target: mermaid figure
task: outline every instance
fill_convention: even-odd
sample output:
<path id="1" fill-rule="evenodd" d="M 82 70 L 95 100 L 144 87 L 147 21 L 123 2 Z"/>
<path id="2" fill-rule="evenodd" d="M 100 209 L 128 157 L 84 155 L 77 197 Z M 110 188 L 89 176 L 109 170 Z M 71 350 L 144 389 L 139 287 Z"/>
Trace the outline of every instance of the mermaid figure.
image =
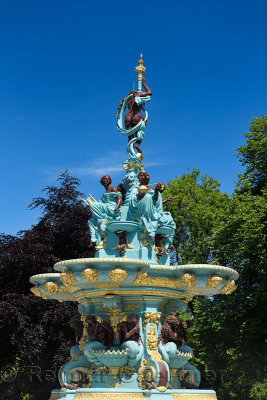
<path id="1" fill-rule="evenodd" d="M 138 160 L 135 150 L 140 154 L 142 154 L 142 150 L 139 147 L 143 139 L 145 132 L 144 133 L 146 122 L 148 117 L 148 113 L 144 109 L 143 103 L 150 101 L 152 93 L 151 89 L 145 84 L 146 78 L 142 77 L 142 84 L 146 91 L 145 92 L 133 90 L 128 93 L 127 96 L 122 99 L 119 104 L 117 112 L 117 128 L 123 135 L 128 136 L 128 141 L 127 150 L 129 154 L 133 160 Z M 124 123 L 125 129 L 123 126 L 123 114 L 125 110 L 127 104 L 128 110 L 125 115 L 124 119 Z M 142 117 L 141 110 L 145 111 L 145 117 Z"/>

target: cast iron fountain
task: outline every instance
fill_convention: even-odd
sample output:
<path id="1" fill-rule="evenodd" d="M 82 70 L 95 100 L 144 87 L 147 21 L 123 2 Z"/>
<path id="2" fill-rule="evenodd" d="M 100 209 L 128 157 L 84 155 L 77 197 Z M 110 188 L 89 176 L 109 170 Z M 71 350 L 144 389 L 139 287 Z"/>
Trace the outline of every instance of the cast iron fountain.
<path id="1" fill-rule="evenodd" d="M 31 290 L 34 294 L 43 298 L 77 302 L 81 320 L 71 322 L 76 331 L 77 345 L 70 349 L 71 359 L 60 368 L 59 377 L 61 388 L 52 392 L 50 399 L 80 400 L 93 399 L 123 399 L 127 400 L 142 399 L 217 400 L 213 390 L 200 390 L 200 371 L 189 362 L 193 357 L 193 349 L 187 345 L 187 332 L 193 321 L 181 319 L 179 315 L 187 310 L 189 301 L 196 295 L 211 296 L 219 294 L 229 295 L 235 288 L 235 281 L 238 277 L 237 271 L 223 266 L 201 264 L 171 265 L 169 255 L 175 231 L 175 224 L 171 215 L 163 210 L 163 204 L 173 199 L 163 200 L 161 194 L 166 187 L 161 181 L 152 188 L 149 184 L 149 174 L 145 171 L 142 163 L 143 157 L 140 147 L 149 115 L 143 106 L 150 101 L 152 93 L 146 84 L 143 75 L 146 70 L 141 56 L 136 69 L 138 76 L 138 89 L 130 92 L 119 104 L 117 115 L 117 127 L 120 133 L 128 137 L 127 151 L 129 156 L 123 167 L 125 174 L 123 181 L 114 188 L 110 176 L 104 175 L 100 181 L 106 190 L 99 202 L 90 195 L 85 201 L 92 214 L 89 224 L 94 257 L 61 261 L 54 265 L 55 273 L 36 274 L 30 280 L 34 286 Z M 129 109 L 124 116 L 126 105 Z"/>

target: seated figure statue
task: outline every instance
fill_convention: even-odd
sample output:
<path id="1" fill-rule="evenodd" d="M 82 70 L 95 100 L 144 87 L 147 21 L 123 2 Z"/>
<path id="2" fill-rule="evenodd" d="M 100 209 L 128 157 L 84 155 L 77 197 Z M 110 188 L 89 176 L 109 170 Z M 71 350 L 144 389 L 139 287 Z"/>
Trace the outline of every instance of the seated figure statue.
<path id="1" fill-rule="evenodd" d="M 171 231 L 171 235 L 170 233 L 166 238 L 166 247 L 169 247 L 173 242 L 176 226 L 175 222 L 174 221 L 170 212 L 164 211 L 163 210 L 163 205 L 168 202 L 172 202 L 173 200 L 172 198 L 162 199 L 161 193 L 165 190 L 166 186 L 163 182 L 160 182 L 156 184 L 155 188 L 154 203 L 158 213 L 160 216 L 158 222 L 158 229 L 165 227 L 169 227 Z"/>
<path id="2" fill-rule="evenodd" d="M 138 175 L 140 185 L 132 194 L 129 205 L 129 210 L 133 217 L 139 217 L 145 225 L 149 238 L 154 246 L 155 242 L 155 236 L 158 229 L 166 226 L 170 228 L 166 237 L 166 247 L 168 247 L 173 241 L 176 225 L 170 213 L 163 211 L 163 205 L 167 202 L 171 202 L 173 198 L 169 198 L 162 200 L 161 194 L 165 189 L 165 184 L 161 182 L 155 185 L 155 189 L 150 188 L 147 186 L 149 182 L 150 176 L 147 172 L 141 171 Z"/>
<path id="3" fill-rule="evenodd" d="M 138 217 L 141 219 L 146 228 L 149 237 L 152 242 L 156 241 L 155 240 L 155 233 L 158 225 L 158 221 L 160 216 L 155 206 L 153 199 L 155 193 L 153 189 L 147 186 L 149 182 L 150 176 L 147 172 L 141 171 L 138 175 L 140 185 L 132 194 L 129 204 L 129 210 L 133 218 Z"/>
<path id="4" fill-rule="evenodd" d="M 120 323 L 119 328 L 119 336 L 122 349 L 130 349 L 128 361 L 128 365 L 134 366 L 140 361 L 142 357 L 144 352 L 144 348 L 141 339 L 140 332 L 140 328 L 137 315 L 133 314 L 127 314 L 127 320 Z"/>
<path id="5" fill-rule="evenodd" d="M 122 197 L 121 193 L 111 186 L 112 180 L 109 175 L 105 175 L 100 178 L 100 183 L 105 187 L 106 191 L 99 202 L 93 201 L 90 202 L 89 205 L 92 215 L 88 222 L 90 230 L 91 238 L 91 242 L 93 245 L 97 245 L 101 242 L 102 238 L 101 231 L 104 232 L 105 230 L 105 222 L 108 220 L 118 220 L 120 217 L 120 211 L 119 211 L 122 201 Z"/>
<path id="6" fill-rule="evenodd" d="M 110 324 L 106 321 L 98 322 L 95 315 L 88 315 L 86 320 L 88 325 L 88 342 L 84 348 L 84 354 L 89 361 L 94 363 L 96 366 L 100 366 L 101 364 L 98 359 L 94 353 L 94 351 L 104 351 L 108 349 L 113 346 L 114 332 Z"/>
<path id="7" fill-rule="evenodd" d="M 188 341 L 187 330 L 193 327 L 193 322 L 189 320 L 184 321 L 178 318 L 173 315 L 167 317 L 165 322 L 162 326 L 160 330 L 159 337 L 159 350 L 162 355 L 164 360 L 168 363 L 171 368 L 180 368 L 187 363 L 188 360 L 193 357 L 193 353 L 192 348 L 182 343 Z"/>

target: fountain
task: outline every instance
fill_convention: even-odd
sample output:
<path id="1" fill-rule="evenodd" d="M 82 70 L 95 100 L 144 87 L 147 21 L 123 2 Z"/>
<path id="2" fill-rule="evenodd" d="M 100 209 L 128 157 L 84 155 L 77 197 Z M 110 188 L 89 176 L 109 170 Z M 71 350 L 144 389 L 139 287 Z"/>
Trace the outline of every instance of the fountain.
<path id="1" fill-rule="evenodd" d="M 70 360 L 60 368 L 58 377 L 62 389 L 52 391 L 50 399 L 80 400 L 84 399 L 119 400 L 149 399 L 184 400 L 216 400 L 215 391 L 199 389 L 201 376 L 197 368 L 189 363 L 193 356 L 193 349 L 186 344 L 188 331 L 193 325 L 191 320 L 182 319 L 180 314 L 187 310 L 189 301 L 196 295 L 211 296 L 219 294 L 229 295 L 235 288 L 235 281 L 238 277 L 237 271 L 223 266 L 201 264 L 171 265 L 170 256 L 175 229 L 175 224 L 170 213 L 163 211 L 163 204 L 173 199 L 163 200 L 161 194 L 166 187 L 161 181 L 152 188 L 149 184 L 149 174 L 145 171 L 142 163 L 143 157 L 140 146 L 144 137 L 148 116 L 144 105 L 151 100 L 152 92 L 146 84 L 143 75 L 146 69 L 141 55 L 136 70 L 138 77 L 138 89 L 130 92 L 120 102 L 117 114 L 117 127 L 120 133 L 128 137 L 127 151 L 129 157 L 123 164 L 125 175 L 122 182 L 114 189 L 110 175 L 103 176 L 100 181 L 106 190 L 99 202 L 91 196 L 84 200 L 91 211 L 89 225 L 94 257 L 61 261 L 54 265 L 55 273 L 46 273 L 33 276 L 30 281 L 34 286 L 31 290 L 36 295 L 46 299 L 77 302 L 81 319 L 70 322 L 76 331 L 77 344 L 70 349 Z"/>

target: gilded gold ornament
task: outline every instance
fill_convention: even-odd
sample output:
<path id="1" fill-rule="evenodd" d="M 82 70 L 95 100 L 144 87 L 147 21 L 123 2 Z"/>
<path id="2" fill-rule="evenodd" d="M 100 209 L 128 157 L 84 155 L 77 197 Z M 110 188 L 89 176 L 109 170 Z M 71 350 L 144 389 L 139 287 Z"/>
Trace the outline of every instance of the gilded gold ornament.
<path id="1" fill-rule="evenodd" d="M 195 286 L 196 280 L 196 276 L 192 274 L 188 273 L 186 273 L 181 276 L 181 280 L 184 285 L 184 286 L 188 287 L 192 287 Z"/>
<path id="2" fill-rule="evenodd" d="M 172 278 L 155 276 L 148 276 L 147 272 L 143 271 L 139 271 L 136 278 L 133 282 L 134 285 L 143 286 L 163 287 L 172 289 L 176 289 L 181 287 L 183 286 L 181 282 L 176 278 Z"/>
<path id="3" fill-rule="evenodd" d="M 125 280 L 127 276 L 127 271 L 119 268 L 113 270 L 111 270 L 108 272 L 111 280 L 117 282 L 121 282 Z"/>
<path id="4" fill-rule="evenodd" d="M 72 400 L 144 400 L 144 395 L 140 393 L 102 393 L 104 392 L 96 393 L 97 392 L 91 393 L 76 393 L 74 399 Z"/>
<path id="5" fill-rule="evenodd" d="M 140 367 L 138 371 L 138 381 L 139 387 L 143 390 L 147 389 L 145 382 L 151 383 L 154 381 L 156 372 L 153 366 L 148 365 L 148 361 L 147 360 L 143 360 Z"/>
<path id="6" fill-rule="evenodd" d="M 127 304 L 129 305 L 125 305 L 124 308 L 124 312 L 131 311 L 133 311 L 139 308 L 140 308 L 140 304 Z"/>
<path id="7" fill-rule="evenodd" d="M 60 274 L 60 280 L 68 284 L 74 284 L 78 282 L 74 279 L 74 276 L 72 272 L 70 271 L 66 272 L 64 272 Z"/>
<path id="8" fill-rule="evenodd" d="M 145 313 L 145 317 L 143 322 L 143 326 L 145 326 L 145 324 L 150 323 L 149 330 L 146 337 L 147 346 L 149 350 L 149 353 L 154 361 L 158 361 L 162 360 L 162 356 L 158 353 L 157 349 L 158 339 L 156 334 L 155 323 L 158 323 L 161 317 L 162 316 L 158 313 L 155 312 L 151 313 Z"/>
<path id="9" fill-rule="evenodd" d="M 43 294 L 40 290 L 38 285 L 35 286 L 29 290 L 33 293 L 33 294 L 46 300 L 50 299 L 49 298 Z"/>
<path id="10" fill-rule="evenodd" d="M 218 287 L 221 283 L 222 281 L 222 277 L 216 276 L 210 276 L 208 279 L 206 287 L 210 288 L 214 288 Z"/>
<path id="11" fill-rule="evenodd" d="M 111 325 L 113 329 L 114 333 L 115 339 L 119 339 L 119 323 L 127 320 L 127 314 L 124 312 L 120 312 L 118 307 L 112 307 L 114 308 L 110 308 L 110 312 L 107 313 L 108 318 Z"/>
<path id="12" fill-rule="evenodd" d="M 58 292 L 58 284 L 57 284 L 54 282 L 47 282 L 44 286 L 45 291 L 50 294 L 52 295 L 53 294 L 57 294 Z"/>
<path id="13" fill-rule="evenodd" d="M 210 394 L 206 393 L 200 394 L 193 394 L 189 393 L 187 394 L 172 394 L 173 399 L 176 400 L 217 400 L 217 398 L 216 394 Z"/>
<path id="14" fill-rule="evenodd" d="M 135 368 L 131 366 L 126 365 L 121 367 L 120 366 L 119 374 L 121 375 L 125 374 L 123 375 L 131 375 L 135 373 L 136 373 L 136 369 Z"/>
<path id="15" fill-rule="evenodd" d="M 231 294 L 235 289 L 236 291 L 236 288 L 235 281 L 233 280 L 227 280 L 224 287 L 221 289 L 221 293 L 226 295 Z"/>
<path id="16" fill-rule="evenodd" d="M 86 293 L 82 293 L 77 295 L 76 298 L 79 303 L 85 303 L 90 302 L 92 301 L 92 297 L 100 297 L 108 294 L 108 292 L 104 290 L 100 290 L 102 291 L 91 291 Z M 121 295 L 121 296 L 125 295 L 127 296 L 131 295 L 142 296 L 151 296 L 152 293 L 151 290 L 145 290 L 143 289 L 139 291 L 137 290 L 121 289 L 123 290 L 112 290 L 112 294 L 117 295 Z M 152 292 L 154 297 L 158 296 L 160 298 L 157 300 L 161 301 L 160 297 L 168 298 L 181 299 L 186 303 L 189 301 L 187 296 L 178 293 L 163 291 L 158 291 L 156 292 Z"/>
<path id="17" fill-rule="evenodd" d="M 96 270 L 89 268 L 88 268 L 81 272 L 81 273 L 85 281 L 90 282 L 95 282 L 97 281 L 97 277 L 98 273 Z"/>

